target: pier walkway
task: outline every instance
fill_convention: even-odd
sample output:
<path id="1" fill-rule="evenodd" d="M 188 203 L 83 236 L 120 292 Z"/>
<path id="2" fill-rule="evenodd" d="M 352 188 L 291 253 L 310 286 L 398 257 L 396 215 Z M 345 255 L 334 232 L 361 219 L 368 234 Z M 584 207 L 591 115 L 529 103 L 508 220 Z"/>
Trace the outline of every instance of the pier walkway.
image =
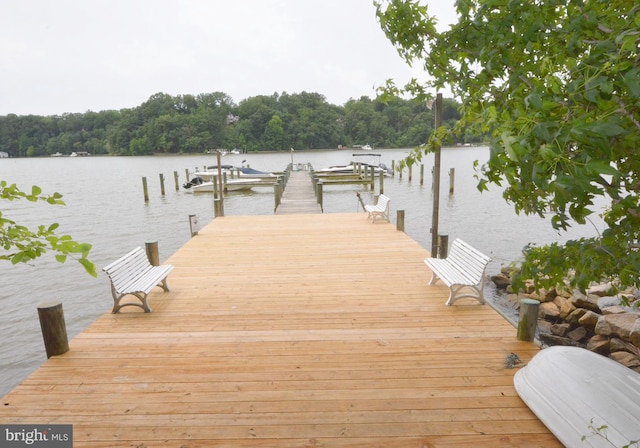
<path id="1" fill-rule="evenodd" d="M 300 170 L 291 172 L 280 203 L 276 210 L 276 214 L 299 214 L 322 213 L 322 209 L 317 200 L 311 180 L 309 171 L 304 171 Z"/>
<path id="2" fill-rule="evenodd" d="M 176 267 L 167 280 L 172 292 L 153 291 L 149 296 L 153 311 L 149 315 L 130 308 L 113 315 L 108 282 L 104 277 L 104 295 L 87 299 L 104 302 L 105 313 L 70 342 L 70 352 L 50 359 L 1 400 L 0 419 L 1 424 L 73 424 L 74 448 L 161 447 L 387 447 L 559 447 L 560 443 L 522 402 L 512 385 L 516 369 L 506 368 L 505 357 L 514 352 L 526 363 L 539 351 L 534 344 L 517 341 L 515 328 L 489 306 L 461 300 L 454 306 L 444 306 L 449 290 L 441 284 L 428 286 L 430 274 L 423 261 L 428 251 L 389 223 L 370 224 L 365 214 L 327 214 L 303 215 L 229 216 L 215 219 L 166 261 Z"/>

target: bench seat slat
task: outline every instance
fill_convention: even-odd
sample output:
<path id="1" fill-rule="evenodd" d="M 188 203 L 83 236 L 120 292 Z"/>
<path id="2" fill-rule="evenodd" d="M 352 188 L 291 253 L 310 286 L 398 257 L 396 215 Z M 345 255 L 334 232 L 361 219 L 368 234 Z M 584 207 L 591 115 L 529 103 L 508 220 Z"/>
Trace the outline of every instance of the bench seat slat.
<path id="1" fill-rule="evenodd" d="M 429 284 L 434 284 L 439 278 L 450 290 L 450 294 L 446 304 L 451 305 L 458 299 L 464 297 L 471 297 L 477 299 L 480 303 L 484 303 L 483 291 L 485 270 L 491 258 L 459 239 L 456 239 L 453 243 L 447 257 L 443 259 L 435 258 L 426 258 L 424 261 L 432 271 L 432 278 Z M 463 290 L 468 292 L 462 295 Z"/>
<path id="2" fill-rule="evenodd" d="M 125 306 L 139 306 L 146 312 L 152 312 L 147 300 L 148 295 L 154 287 L 158 286 L 162 287 L 165 291 L 169 291 L 166 280 L 167 276 L 173 269 L 173 265 L 152 266 L 149 262 L 146 253 L 141 247 L 138 247 L 122 257 L 103 268 L 110 280 L 112 293 L 114 304 L 113 313 L 117 313 L 119 309 Z M 132 295 L 138 298 L 141 303 L 135 302 L 131 302 L 121 303 L 121 299 L 128 295 Z"/>

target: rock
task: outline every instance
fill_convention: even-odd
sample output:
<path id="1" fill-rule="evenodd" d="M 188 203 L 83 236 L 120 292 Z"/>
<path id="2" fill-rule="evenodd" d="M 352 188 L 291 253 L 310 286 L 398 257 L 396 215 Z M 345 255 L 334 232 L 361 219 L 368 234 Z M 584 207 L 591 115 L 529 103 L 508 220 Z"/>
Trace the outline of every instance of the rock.
<path id="1" fill-rule="evenodd" d="M 602 314 L 606 315 L 611 314 L 622 314 L 627 312 L 622 307 L 618 306 L 608 306 L 610 307 L 601 308 Z"/>
<path id="2" fill-rule="evenodd" d="M 538 319 L 537 324 L 538 332 L 541 333 L 551 334 L 553 333 L 552 328 L 554 324 L 546 320 L 542 319 Z"/>
<path id="3" fill-rule="evenodd" d="M 614 293 L 614 286 L 609 282 L 602 284 L 597 284 L 593 286 L 589 287 L 587 291 L 588 295 L 594 295 L 600 297 L 608 296 Z"/>
<path id="4" fill-rule="evenodd" d="M 629 339 L 632 344 L 637 347 L 640 347 L 640 319 L 636 320 L 631 329 L 630 335 L 630 339 Z"/>
<path id="5" fill-rule="evenodd" d="M 547 302 L 545 303 L 541 303 L 539 309 L 539 317 L 549 320 L 554 320 L 558 319 L 560 315 L 560 311 L 558 307 L 555 303 L 551 302 Z"/>
<path id="6" fill-rule="evenodd" d="M 594 331 L 600 317 L 600 315 L 591 311 L 586 310 L 582 309 L 584 312 L 577 322 L 578 324 L 583 326 L 593 331 Z"/>
<path id="7" fill-rule="evenodd" d="M 498 275 L 491 276 L 491 279 L 498 289 L 505 289 L 508 287 L 507 286 L 511 285 L 511 280 L 508 276 L 501 272 L 502 273 L 496 274 Z"/>
<path id="8" fill-rule="evenodd" d="M 549 334 L 545 334 L 541 333 L 539 336 L 541 341 L 546 344 L 552 346 L 558 345 L 567 346 L 574 346 L 584 348 L 586 348 L 586 345 L 572 340 L 568 338 L 553 335 Z"/>
<path id="9" fill-rule="evenodd" d="M 609 338 L 605 336 L 601 335 L 595 335 L 588 341 L 587 345 L 587 349 L 600 354 L 608 354 L 610 351 L 609 347 L 610 343 Z"/>
<path id="10" fill-rule="evenodd" d="M 571 314 L 569 314 L 565 320 L 570 323 L 579 323 L 579 319 L 583 317 L 586 313 L 591 311 L 581 308 L 579 308 L 574 310 Z M 596 314 L 596 316 L 598 316 L 599 317 L 600 316 Z M 594 325 L 595 327 L 595 322 Z"/>
<path id="11" fill-rule="evenodd" d="M 567 334 L 567 337 L 572 340 L 578 342 L 585 338 L 588 334 L 587 330 L 585 327 L 579 326 Z"/>
<path id="12" fill-rule="evenodd" d="M 629 351 L 627 345 L 628 344 L 621 339 L 614 337 L 610 339 L 610 352 L 625 351 Z"/>
<path id="13" fill-rule="evenodd" d="M 631 341 L 631 334 L 637 326 L 639 315 L 634 313 L 626 313 L 624 314 L 614 314 L 601 316 L 598 321 L 595 328 L 595 333 L 608 336 L 617 336 L 624 340 Z"/>
<path id="14" fill-rule="evenodd" d="M 543 288 L 539 292 L 540 298 L 541 296 L 541 301 L 545 302 L 554 300 L 558 295 L 556 290 L 555 288 L 551 288 L 547 290 Z"/>
<path id="15" fill-rule="evenodd" d="M 575 290 L 572 298 L 572 302 L 576 308 L 584 308 L 594 312 L 600 312 L 597 301 L 599 297 L 595 295 L 586 295 L 582 293 L 578 290 Z"/>
<path id="16" fill-rule="evenodd" d="M 597 302 L 599 307 L 604 313 L 605 309 L 612 308 L 608 313 L 610 314 L 622 312 L 633 312 L 637 311 L 631 306 L 629 306 L 634 300 L 633 296 L 628 294 L 621 294 L 613 296 L 606 296 L 599 298 Z"/>
<path id="17" fill-rule="evenodd" d="M 552 324 L 550 328 L 550 333 L 556 336 L 565 337 L 569 331 L 570 329 L 570 324 L 568 323 L 560 323 L 556 324 Z"/>
<path id="18" fill-rule="evenodd" d="M 533 281 L 534 280 L 526 280 L 524 283 L 524 292 L 528 294 L 531 294 L 535 292 L 535 285 Z"/>
<path id="19" fill-rule="evenodd" d="M 632 369 L 636 369 L 640 368 L 640 358 L 628 352 L 624 351 L 618 351 L 610 354 L 609 357 L 614 360 L 627 367 Z"/>
<path id="20" fill-rule="evenodd" d="M 558 306 L 560 315 L 561 318 L 566 319 L 572 312 L 576 310 L 576 308 L 573 304 L 570 299 L 565 298 L 561 296 L 556 296 L 552 301 Z"/>

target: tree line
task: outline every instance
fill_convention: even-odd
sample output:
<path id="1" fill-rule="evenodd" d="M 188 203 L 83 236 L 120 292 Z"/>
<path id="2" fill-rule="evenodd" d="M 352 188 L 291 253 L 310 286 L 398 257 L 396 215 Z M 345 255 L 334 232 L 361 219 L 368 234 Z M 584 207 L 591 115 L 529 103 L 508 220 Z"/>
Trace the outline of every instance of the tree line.
<path id="1" fill-rule="evenodd" d="M 423 101 L 394 98 L 385 102 L 365 96 L 358 99 L 351 99 L 342 106 L 329 104 L 323 95 L 316 93 L 278 94 L 250 97 L 236 104 L 230 96 L 221 92 L 193 95 L 189 94 L 173 96 L 163 93 L 156 93 L 138 107 L 118 110 L 91 111 L 50 116 L 22 115 L 11 114 L 0 117 L 0 150 L 12 157 L 30 157 L 86 152 L 91 154 L 132 155 L 199 153 L 218 148 L 237 149 L 244 151 L 276 151 L 294 149 L 325 149 L 367 144 L 385 148 L 415 147 L 426 142 L 434 130 L 434 111 L 428 109 Z M 457 101 L 446 98 L 443 110 L 443 122 L 452 128 L 460 118 Z M 473 136 L 463 135 L 448 143 L 452 144 L 473 141 Z"/>

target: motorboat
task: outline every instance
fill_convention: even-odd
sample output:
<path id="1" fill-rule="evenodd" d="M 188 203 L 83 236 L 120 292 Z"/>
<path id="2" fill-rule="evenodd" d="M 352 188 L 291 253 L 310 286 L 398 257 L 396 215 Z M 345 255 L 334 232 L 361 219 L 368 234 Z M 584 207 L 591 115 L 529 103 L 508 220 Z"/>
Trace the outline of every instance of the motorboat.
<path id="1" fill-rule="evenodd" d="M 256 186 L 258 181 L 265 178 L 277 178 L 276 174 L 261 171 L 246 167 L 235 167 L 231 165 L 221 165 L 218 171 L 218 166 L 210 166 L 206 167 L 206 171 L 196 171 L 193 175 L 194 177 L 188 182 L 182 185 L 184 188 L 193 192 L 213 192 L 216 187 L 214 183 L 217 179 L 218 173 L 220 172 L 224 175 L 223 189 L 226 191 L 233 191 L 248 190 Z"/>

